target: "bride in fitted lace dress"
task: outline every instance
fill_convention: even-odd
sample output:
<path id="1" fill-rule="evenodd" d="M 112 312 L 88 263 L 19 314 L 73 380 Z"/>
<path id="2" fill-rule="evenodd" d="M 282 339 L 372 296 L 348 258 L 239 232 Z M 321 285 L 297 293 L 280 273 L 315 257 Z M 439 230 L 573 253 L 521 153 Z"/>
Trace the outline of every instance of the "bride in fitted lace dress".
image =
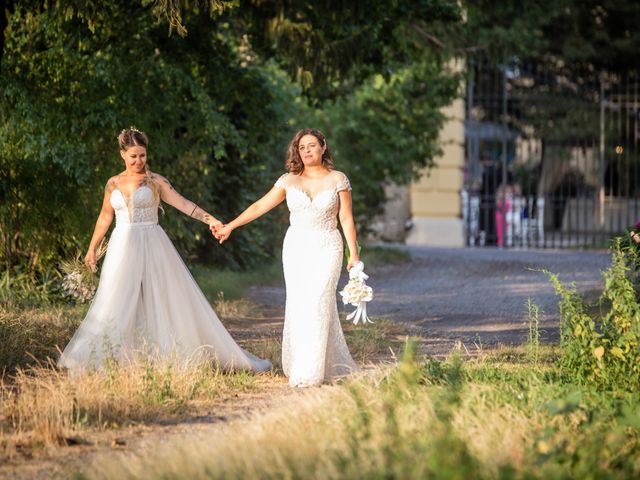
<path id="1" fill-rule="evenodd" d="M 166 178 L 149 171 L 146 164 L 147 136 L 134 129 L 126 129 L 118 136 L 126 170 L 108 182 L 100 215 L 84 262 L 95 270 L 96 248 L 106 234 L 115 214 L 116 224 L 110 237 L 97 291 L 85 318 L 60 357 L 58 365 L 74 370 L 103 367 L 109 360 L 130 361 L 142 354 L 173 356 L 180 363 L 187 361 L 213 360 L 223 369 L 269 370 L 272 366 L 268 360 L 262 360 L 240 348 L 224 327 L 197 285 L 171 242 L 158 223 L 158 210 L 160 200 L 214 228 L 222 225 L 218 220 L 176 192 Z"/>
<path id="2" fill-rule="evenodd" d="M 339 218 L 350 252 L 350 258 L 347 269 L 359 261 L 356 246 L 356 235 L 351 206 L 351 187 L 346 175 L 333 169 L 333 162 L 324 135 L 316 129 L 304 129 L 297 133 L 289 146 L 287 162 L 288 173 L 279 178 L 271 191 L 231 222 L 214 232 L 221 242 L 225 241 L 234 229 L 259 217 L 285 200 L 290 211 L 290 225 L 283 243 L 283 264 L 286 287 L 286 301 L 282 351 L 283 369 L 293 387 L 317 385 L 354 371 L 356 366 L 348 350 L 339 321 L 336 299 L 336 290 L 343 258 L 343 241 L 337 226 Z"/>

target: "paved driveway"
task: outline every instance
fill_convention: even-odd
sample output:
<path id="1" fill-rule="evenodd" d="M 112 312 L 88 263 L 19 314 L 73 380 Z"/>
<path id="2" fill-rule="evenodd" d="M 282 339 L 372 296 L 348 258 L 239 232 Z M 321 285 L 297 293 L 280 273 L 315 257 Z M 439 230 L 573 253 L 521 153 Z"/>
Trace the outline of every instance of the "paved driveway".
<path id="1" fill-rule="evenodd" d="M 484 249 L 444 249 L 421 247 L 403 247 L 411 252 L 412 262 L 402 265 L 383 268 L 373 274 L 370 283 L 377 295 L 370 309 L 374 315 L 383 315 L 418 328 L 430 341 L 431 348 L 437 353 L 448 348 L 458 339 L 469 345 L 477 343 L 488 346 L 504 343 L 519 343 L 526 341 L 529 329 L 526 304 L 529 297 L 544 313 L 541 317 L 541 338 L 548 341 L 558 340 L 558 300 L 546 275 L 538 270 L 545 269 L 558 274 L 562 282 L 575 282 L 579 291 L 593 295 L 602 288 L 602 272 L 611 262 L 607 251 L 527 251 Z"/>
<path id="2" fill-rule="evenodd" d="M 487 347 L 502 344 L 520 343 L 527 340 L 528 330 L 526 303 L 530 297 L 544 313 L 540 317 L 541 338 L 545 341 L 557 341 L 559 318 L 557 304 L 558 300 L 546 275 L 536 270 L 545 269 L 557 273 L 563 282 L 575 282 L 580 291 L 593 295 L 602 288 L 602 272 L 611 262 L 607 251 L 528 251 L 485 249 L 451 249 L 395 246 L 411 253 L 412 259 L 409 263 L 380 267 L 370 272 L 371 277 L 368 283 L 374 288 L 375 298 L 368 308 L 373 317 L 383 316 L 404 324 L 426 339 L 426 348 L 429 353 L 446 353 L 460 339 L 471 351 L 480 344 Z M 260 303 L 283 305 L 284 288 L 254 289 L 254 299 Z"/>

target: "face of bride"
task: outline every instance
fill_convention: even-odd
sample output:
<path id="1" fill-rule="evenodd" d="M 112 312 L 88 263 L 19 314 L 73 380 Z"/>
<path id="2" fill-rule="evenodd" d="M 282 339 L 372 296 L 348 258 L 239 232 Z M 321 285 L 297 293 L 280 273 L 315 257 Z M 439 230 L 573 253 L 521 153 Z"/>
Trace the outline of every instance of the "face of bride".
<path id="1" fill-rule="evenodd" d="M 298 143 L 298 152 L 305 167 L 322 166 L 322 156 L 325 150 L 325 147 L 321 145 L 319 140 L 313 135 L 308 134 L 303 136 Z"/>
<path id="2" fill-rule="evenodd" d="M 132 173 L 144 173 L 147 160 L 147 152 L 145 147 L 141 146 L 133 146 L 119 152 L 124 160 L 127 172 Z"/>

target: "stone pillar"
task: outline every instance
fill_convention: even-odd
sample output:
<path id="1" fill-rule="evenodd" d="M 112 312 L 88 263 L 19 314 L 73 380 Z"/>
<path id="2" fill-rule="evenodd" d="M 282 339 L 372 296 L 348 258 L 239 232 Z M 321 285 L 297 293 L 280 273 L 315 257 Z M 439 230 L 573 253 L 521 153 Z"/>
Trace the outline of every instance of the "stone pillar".
<path id="1" fill-rule="evenodd" d="M 461 97 L 445 108 L 444 112 L 448 119 L 445 123 L 440 134 L 441 156 L 435 159 L 435 167 L 425 172 L 420 179 L 411 185 L 410 192 L 411 213 L 413 226 L 409 232 L 406 240 L 406 244 L 458 247 L 464 246 L 464 229 L 462 218 L 461 191 L 463 187 L 463 171 L 465 159 L 465 133 L 464 129 L 465 109 L 465 100 Z"/>

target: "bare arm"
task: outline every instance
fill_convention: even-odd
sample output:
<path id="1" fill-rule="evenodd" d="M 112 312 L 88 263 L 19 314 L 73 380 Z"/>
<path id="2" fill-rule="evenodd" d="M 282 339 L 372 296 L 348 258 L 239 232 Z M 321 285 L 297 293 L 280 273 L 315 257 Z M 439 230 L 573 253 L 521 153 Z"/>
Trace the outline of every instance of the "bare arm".
<path id="1" fill-rule="evenodd" d="M 95 271 L 97 262 L 96 255 L 96 250 L 101 241 L 103 240 L 113 220 L 114 210 L 110 203 L 110 198 L 114 185 L 112 180 L 110 180 L 105 187 L 105 192 L 102 207 L 96 223 L 87 253 L 85 257 L 85 264 Z"/>
<path id="2" fill-rule="evenodd" d="M 222 222 L 201 208 L 193 202 L 187 199 L 177 192 L 166 178 L 158 174 L 154 174 L 156 182 L 159 186 L 161 199 L 166 203 L 172 206 L 186 215 L 198 220 L 212 227 L 217 227 L 222 225 Z"/>
<path id="3" fill-rule="evenodd" d="M 217 231 L 217 237 L 222 244 L 228 238 L 233 230 L 250 222 L 258 218 L 271 210 L 284 201 L 286 197 L 286 193 L 284 189 L 279 187 L 274 186 L 270 191 L 243 211 L 238 217 Z"/>
<path id="4" fill-rule="evenodd" d="M 339 218 L 342 228 L 350 253 L 350 257 L 347 266 L 347 271 L 360 260 L 357 250 L 357 240 L 355 224 L 352 212 L 352 197 L 349 190 L 343 190 L 339 192 L 340 203 Z"/>

